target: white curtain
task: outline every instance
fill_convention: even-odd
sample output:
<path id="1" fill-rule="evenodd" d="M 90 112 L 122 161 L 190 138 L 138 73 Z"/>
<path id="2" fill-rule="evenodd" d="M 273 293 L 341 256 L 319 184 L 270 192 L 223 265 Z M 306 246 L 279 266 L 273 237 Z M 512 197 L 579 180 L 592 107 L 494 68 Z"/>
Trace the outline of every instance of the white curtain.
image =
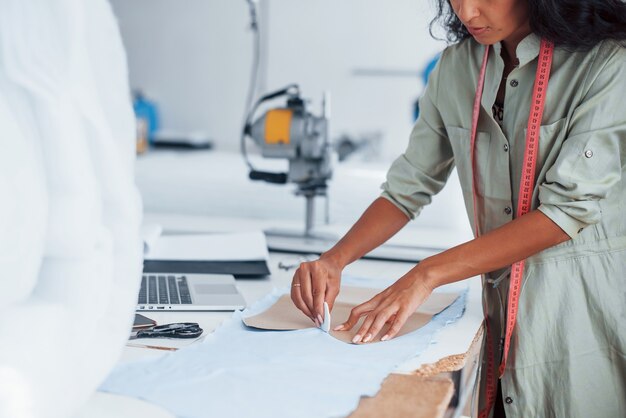
<path id="1" fill-rule="evenodd" d="M 107 0 L 0 0 L 0 296 L 0 417 L 68 417 L 87 400 L 115 363 L 130 331 L 141 270 L 141 244 L 139 236 L 141 202 L 134 184 L 134 120 L 130 103 L 126 60 L 118 28 Z"/>

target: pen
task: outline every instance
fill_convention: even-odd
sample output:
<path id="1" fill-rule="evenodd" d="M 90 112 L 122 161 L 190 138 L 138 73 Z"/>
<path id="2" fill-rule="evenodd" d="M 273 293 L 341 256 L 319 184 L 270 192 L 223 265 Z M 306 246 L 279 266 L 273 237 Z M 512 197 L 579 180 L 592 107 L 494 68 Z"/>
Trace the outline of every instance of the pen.
<path id="1" fill-rule="evenodd" d="M 150 345 L 132 344 L 126 344 L 126 346 L 130 347 L 141 348 L 145 348 L 161 350 L 170 351 L 176 351 L 179 349 L 177 348 L 170 347 L 154 346 Z"/>

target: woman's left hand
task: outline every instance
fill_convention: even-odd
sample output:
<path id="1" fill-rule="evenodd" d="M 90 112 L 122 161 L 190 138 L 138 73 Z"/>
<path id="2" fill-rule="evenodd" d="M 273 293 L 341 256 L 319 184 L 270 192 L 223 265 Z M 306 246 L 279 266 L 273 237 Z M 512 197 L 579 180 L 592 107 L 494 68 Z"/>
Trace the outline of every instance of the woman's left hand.
<path id="1" fill-rule="evenodd" d="M 347 322 L 333 329 L 337 331 L 346 331 L 352 329 L 358 322 L 361 317 L 365 315 L 365 320 L 352 341 L 354 343 L 366 343 L 374 339 L 388 322 L 390 327 L 380 341 L 384 341 L 393 338 L 400 330 L 408 318 L 432 293 L 432 289 L 426 285 L 425 281 L 414 277 L 405 276 L 383 291 L 368 301 L 353 308 Z"/>

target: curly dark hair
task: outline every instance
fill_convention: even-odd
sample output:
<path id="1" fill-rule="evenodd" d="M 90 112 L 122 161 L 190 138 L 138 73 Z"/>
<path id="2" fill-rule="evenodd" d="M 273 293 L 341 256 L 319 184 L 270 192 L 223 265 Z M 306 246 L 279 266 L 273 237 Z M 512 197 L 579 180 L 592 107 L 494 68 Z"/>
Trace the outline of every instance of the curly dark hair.
<path id="1" fill-rule="evenodd" d="M 619 41 L 626 47 L 626 2 L 622 0 L 527 0 L 530 26 L 534 33 L 553 42 L 557 45 L 571 49 L 589 49 L 604 39 L 613 39 Z M 465 27 L 455 14 L 449 0 L 436 0 L 437 14 L 430 24 L 430 32 L 433 37 L 433 27 L 439 22 L 446 31 L 446 39 L 452 43 L 460 41 L 471 36 Z"/>

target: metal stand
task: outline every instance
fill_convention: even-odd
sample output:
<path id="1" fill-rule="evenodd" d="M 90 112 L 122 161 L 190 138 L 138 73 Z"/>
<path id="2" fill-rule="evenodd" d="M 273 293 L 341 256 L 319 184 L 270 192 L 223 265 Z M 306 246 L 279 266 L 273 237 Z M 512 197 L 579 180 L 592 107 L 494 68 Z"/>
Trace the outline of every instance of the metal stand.
<path id="1" fill-rule="evenodd" d="M 304 236 L 309 237 L 311 236 L 312 229 L 314 224 L 314 220 L 315 208 L 314 201 L 315 195 L 305 194 L 306 201 L 305 216 L 305 231 Z"/>
<path id="2" fill-rule="evenodd" d="M 314 232 L 315 220 L 315 198 L 319 196 L 325 197 L 326 201 L 325 209 L 326 207 L 325 221 L 327 225 L 329 222 L 329 209 L 327 191 L 327 187 L 324 183 L 323 185 L 305 186 L 299 185 L 296 195 L 305 197 L 305 227 L 303 233 L 296 230 L 276 229 L 265 230 L 269 248 L 276 251 L 300 253 L 320 253 L 327 250 L 338 241 L 339 237 L 334 234 L 326 233 Z"/>
<path id="3" fill-rule="evenodd" d="M 315 197 L 321 196 L 326 198 L 326 212 L 325 216 L 326 224 L 329 224 L 329 210 L 327 190 L 326 184 L 317 185 L 309 186 L 300 185 L 295 195 L 304 196 L 305 198 L 305 224 L 304 237 L 310 238 L 314 238 L 313 229 L 315 222 Z"/>

